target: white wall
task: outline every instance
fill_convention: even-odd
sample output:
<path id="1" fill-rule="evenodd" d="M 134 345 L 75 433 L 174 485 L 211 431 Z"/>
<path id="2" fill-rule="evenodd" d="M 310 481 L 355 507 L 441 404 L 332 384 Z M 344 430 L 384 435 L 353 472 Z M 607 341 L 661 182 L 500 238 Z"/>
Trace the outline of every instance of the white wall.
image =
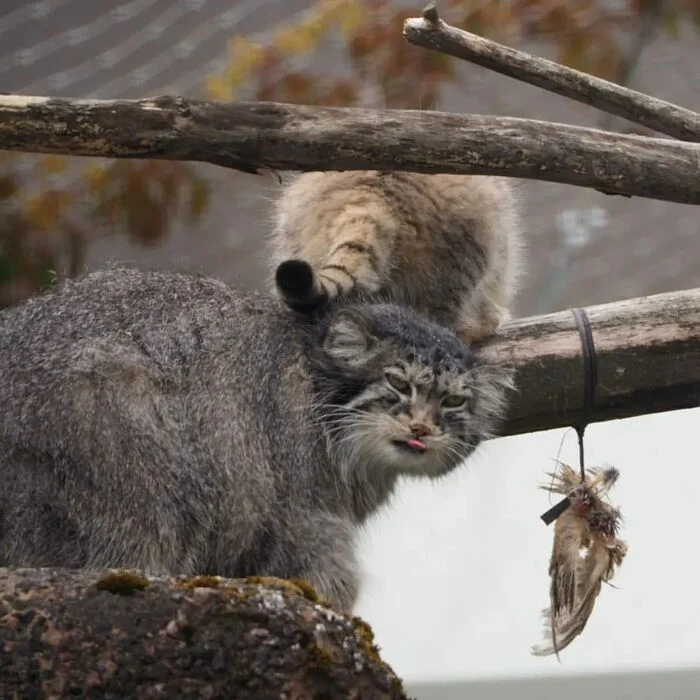
<path id="1" fill-rule="evenodd" d="M 372 624 L 385 659 L 408 681 L 464 679 L 489 676 L 514 676 L 700 665 L 700 613 L 697 508 L 700 491 L 700 408 L 593 425 L 586 432 L 586 457 L 589 466 L 611 463 L 619 468 L 622 476 L 610 496 L 625 517 L 622 534 L 631 549 L 614 581 L 619 590 L 605 586 L 584 634 L 561 654 L 561 665 L 553 658 L 531 657 L 530 646 L 540 640 L 540 610 L 548 604 L 548 564 L 553 532 L 538 519 L 549 503 L 549 494 L 536 488 L 557 455 L 564 430 L 501 439 L 485 444 L 467 467 L 437 483 L 415 482 L 403 484 L 392 507 L 370 524 L 364 543 L 366 578 L 358 613 Z M 564 442 L 560 458 L 576 465 L 576 437 L 571 429 Z"/>

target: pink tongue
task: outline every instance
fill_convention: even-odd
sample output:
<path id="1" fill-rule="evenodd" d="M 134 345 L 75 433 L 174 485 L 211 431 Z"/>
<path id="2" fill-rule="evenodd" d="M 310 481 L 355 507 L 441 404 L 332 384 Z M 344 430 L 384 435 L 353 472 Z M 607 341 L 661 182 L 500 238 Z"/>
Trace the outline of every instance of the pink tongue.
<path id="1" fill-rule="evenodd" d="M 426 445 L 420 440 L 413 438 L 406 440 L 406 445 L 413 449 L 420 451 L 424 451 L 426 449 Z"/>

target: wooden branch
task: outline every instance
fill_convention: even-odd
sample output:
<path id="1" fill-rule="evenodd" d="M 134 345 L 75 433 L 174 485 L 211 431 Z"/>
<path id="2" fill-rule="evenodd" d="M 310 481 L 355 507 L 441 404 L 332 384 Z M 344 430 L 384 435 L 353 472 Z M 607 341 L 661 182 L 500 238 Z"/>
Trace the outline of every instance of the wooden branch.
<path id="1" fill-rule="evenodd" d="M 378 655 L 369 627 L 360 620 L 343 617 L 313 600 L 313 591 L 276 579 L 227 580 L 212 576 L 195 579 L 158 579 L 123 571 L 106 575 L 70 570 L 0 568 L 0 698 L 157 698 L 200 699 L 331 698 L 405 699 L 401 682 Z"/>
<path id="2" fill-rule="evenodd" d="M 448 25 L 439 18 L 436 5 L 432 3 L 425 8 L 422 18 L 410 18 L 404 22 L 403 35 L 411 44 L 435 50 L 470 62 L 613 114 L 684 141 L 700 141 L 700 114 L 673 104 L 544 59 L 516 50 Z"/>
<path id="3" fill-rule="evenodd" d="M 609 193 L 695 204 L 700 203 L 700 145 L 616 134 L 593 129 L 514 118 L 427 112 L 314 107 L 272 103 L 220 103 L 167 97 L 139 100 L 80 100 L 0 95 L 0 150 L 125 158 L 149 158 L 201 161 L 250 172 L 263 168 L 301 170 L 347 170 L 370 169 L 428 172 L 495 174 L 591 187 Z"/>
<path id="4" fill-rule="evenodd" d="M 598 365 L 598 381 L 593 422 L 700 406 L 700 289 L 632 299 L 586 309 L 592 326 Z M 513 365 L 517 370 L 517 391 L 513 397 L 509 417 L 502 434 L 510 435 L 569 426 L 577 422 L 582 416 L 584 380 L 580 337 L 571 311 L 517 320 L 505 326 L 499 336 L 485 345 L 482 351 L 489 357 Z"/>

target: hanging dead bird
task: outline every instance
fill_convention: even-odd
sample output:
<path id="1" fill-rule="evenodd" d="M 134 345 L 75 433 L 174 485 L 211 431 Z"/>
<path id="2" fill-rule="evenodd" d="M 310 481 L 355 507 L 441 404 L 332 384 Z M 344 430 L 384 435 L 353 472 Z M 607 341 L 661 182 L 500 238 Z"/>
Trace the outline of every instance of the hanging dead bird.
<path id="1" fill-rule="evenodd" d="M 590 616 L 603 583 L 611 580 L 627 553 L 627 544 L 617 537 L 622 518 L 619 510 L 603 500 L 620 475 L 616 468 L 594 468 L 586 470 L 586 479 L 582 483 L 580 473 L 567 465 L 558 462 L 560 468 L 551 476 L 552 483 L 541 488 L 568 496 L 568 507 L 561 508 L 555 507 L 552 511 L 563 511 L 556 515 L 553 546 L 549 569 L 550 579 L 550 607 L 543 611 L 545 626 L 543 643 L 532 648 L 532 653 L 537 656 L 556 655 L 570 644 L 583 630 Z"/>

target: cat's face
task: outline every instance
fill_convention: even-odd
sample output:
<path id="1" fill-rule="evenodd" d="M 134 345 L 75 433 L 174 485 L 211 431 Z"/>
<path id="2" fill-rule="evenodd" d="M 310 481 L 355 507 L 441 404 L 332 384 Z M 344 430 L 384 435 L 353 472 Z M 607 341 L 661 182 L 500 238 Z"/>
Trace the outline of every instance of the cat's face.
<path id="1" fill-rule="evenodd" d="M 400 473 L 436 476 L 450 471 L 472 452 L 481 441 L 488 437 L 501 413 L 504 393 L 510 378 L 508 371 L 482 363 L 449 331 L 425 320 L 412 312 L 393 305 L 363 305 L 336 312 L 324 340 L 324 350 L 335 369 L 334 378 L 336 389 L 333 400 L 331 433 L 346 462 L 368 468 L 384 468 Z"/>

